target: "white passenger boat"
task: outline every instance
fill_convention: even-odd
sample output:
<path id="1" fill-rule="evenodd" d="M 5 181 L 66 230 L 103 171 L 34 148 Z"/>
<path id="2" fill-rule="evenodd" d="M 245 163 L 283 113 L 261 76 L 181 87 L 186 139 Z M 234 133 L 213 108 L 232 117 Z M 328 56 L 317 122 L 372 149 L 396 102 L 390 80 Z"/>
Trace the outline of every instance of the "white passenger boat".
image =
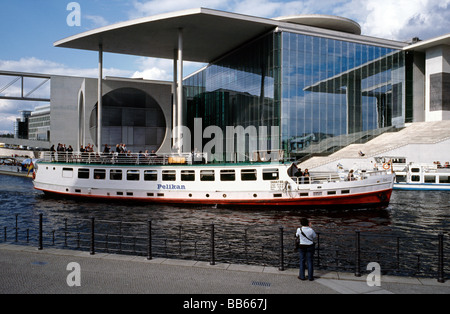
<path id="1" fill-rule="evenodd" d="M 394 185 L 394 189 L 399 190 L 450 190 L 450 168 L 439 168 L 437 164 L 428 164 L 412 163 L 405 166 L 405 168 L 395 172 L 396 177 Z"/>
<path id="2" fill-rule="evenodd" d="M 359 179 L 348 180 L 346 174 L 330 173 L 312 173 L 307 177 L 290 177 L 292 163 L 274 162 L 236 163 L 210 164 L 192 162 L 189 155 L 174 156 L 166 155 L 143 156 L 138 154 L 126 155 L 119 155 L 88 153 L 54 156 L 47 152 L 38 164 L 34 182 L 35 188 L 48 194 L 66 197 L 80 197 L 113 200 L 132 200 L 156 203 L 179 204 L 201 204 L 267 206 L 326 207 L 386 207 L 389 203 L 393 187 L 393 175 L 385 171 L 364 172 Z"/>
<path id="3" fill-rule="evenodd" d="M 375 161 L 378 168 L 393 172 L 395 176 L 394 189 L 397 190 L 433 190 L 437 191 L 442 190 L 450 190 L 450 165 L 446 162 L 443 166 L 439 163 L 430 163 L 408 162 L 405 157 L 376 157 Z"/>

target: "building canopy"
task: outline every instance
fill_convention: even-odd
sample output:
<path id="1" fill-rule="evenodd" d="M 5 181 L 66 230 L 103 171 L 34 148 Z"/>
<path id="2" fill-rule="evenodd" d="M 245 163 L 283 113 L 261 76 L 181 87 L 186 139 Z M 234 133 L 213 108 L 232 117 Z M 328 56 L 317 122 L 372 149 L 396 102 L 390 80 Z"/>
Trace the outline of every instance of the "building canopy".
<path id="1" fill-rule="evenodd" d="M 179 30 L 183 30 L 183 59 L 187 61 L 210 63 L 246 43 L 270 31 L 278 29 L 357 42 L 363 41 L 368 43 L 381 44 L 401 49 L 405 43 L 362 36 L 360 26 L 354 21 L 340 17 L 325 15 L 305 15 L 282 17 L 273 19 L 257 17 L 203 8 L 193 9 L 157 15 L 119 23 L 72 36 L 54 43 L 55 47 L 60 47 L 98 51 L 100 44 L 104 52 L 170 59 L 174 58 L 174 50 L 178 48 Z"/>
<path id="2" fill-rule="evenodd" d="M 108 26 L 83 33 L 58 41 L 53 45 L 60 47 L 98 51 L 101 44 L 104 52 L 161 58 L 173 59 L 175 50 L 178 46 L 178 32 L 181 28 L 183 32 L 183 60 L 208 63 L 218 58 L 228 51 L 258 36 L 275 28 L 279 22 L 272 20 L 200 8 L 142 18 Z"/>

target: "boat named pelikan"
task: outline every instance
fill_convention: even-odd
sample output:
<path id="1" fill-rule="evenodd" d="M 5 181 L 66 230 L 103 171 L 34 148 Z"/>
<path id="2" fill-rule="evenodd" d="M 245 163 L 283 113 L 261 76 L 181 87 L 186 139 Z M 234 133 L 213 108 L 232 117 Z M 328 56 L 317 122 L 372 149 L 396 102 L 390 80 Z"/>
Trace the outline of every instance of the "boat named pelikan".
<path id="1" fill-rule="evenodd" d="M 177 155 L 163 155 L 145 156 L 138 154 L 120 155 L 116 154 L 80 153 L 53 155 L 47 151 L 37 165 L 34 182 L 35 188 L 48 194 L 69 197 L 171 204 L 262 206 L 320 207 L 347 208 L 386 207 L 389 203 L 393 187 L 394 175 L 385 171 L 363 171 L 349 179 L 346 173 L 312 173 L 307 176 L 296 176 L 293 172 L 295 166 L 291 163 L 285 163 L 282 158 L 268 162 L 224 163 L 218 164 L 206 163 L 204 157 L 202 163 L 193 162 L 191 154 Z"/>

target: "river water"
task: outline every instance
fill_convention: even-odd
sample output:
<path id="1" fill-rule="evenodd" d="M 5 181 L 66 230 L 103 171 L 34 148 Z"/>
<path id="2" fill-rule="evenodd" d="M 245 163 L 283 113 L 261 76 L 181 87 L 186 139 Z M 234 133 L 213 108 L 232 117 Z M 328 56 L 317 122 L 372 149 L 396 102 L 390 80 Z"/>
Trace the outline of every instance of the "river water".
<path id="1" fill-rule="evenodd" d="M 285 241 L 291 246 L 291 235 L 298 226 L 300 218 L 307 217 L 316 231 L 325 235 L 354 234 L 357 230 L 367 235 L 393 235 L 415 240 L 402 241 L 402 251 L 409 251 L 429 241 L 421 238 L 426 237 L 436 238 L 442 232 L 447 240 L 450 235 L 450 192 L 416 191 L 394 191 L 389 205 L 386 209 L 336 210 L 313 210 L 238 208 L 222 208 L 199 206 L 194 207 L 139 204 L 129 204 L 110 202 L 89 202 L 46 198 L 41 191 L 34 191 L 32 181 L 28 178 L 0 175 L 0 202 L 1 206 L 0 227 L 10 229 L 14 227 L 16 216 L 20 217 L 21 229 L 26 228 L 21 224 L 35 224 L 38 216 L 41 212 L 50 224 L 62 225 L 65 218 L 69 221 L 77 219 L 88 219 L 93 216 L 100 220 L 119 221 L 144 225 L 150 219 L 156 228 L 166 229 L 175 228 L 181 237 L 181 229 L 186 227 L 215 225 L 241 237 L 241 232 L 262 226 L 274 230 L 275 235 L 281 225 L 286 232 Z M 253 233 L 254 241 L 262 243 L 266 235 L 259 231 Z M 343 250 L 353 247 L 353 236 L 351 241 L 345 240 Z M 226 240 L 230 249 L 233 242 L 233 235 L 227 235 Z M 264 248 L 260 255 L 265 255 Z M 209 228 L 205 233 L 209 234 Z"/>

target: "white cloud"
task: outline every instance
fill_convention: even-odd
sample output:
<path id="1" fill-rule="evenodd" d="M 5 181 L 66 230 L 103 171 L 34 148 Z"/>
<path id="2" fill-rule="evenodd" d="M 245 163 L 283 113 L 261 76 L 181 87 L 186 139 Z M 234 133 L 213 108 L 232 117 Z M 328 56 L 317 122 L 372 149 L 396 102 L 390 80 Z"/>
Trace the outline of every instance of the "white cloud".
<path id="1" fill-rule="evenodd" d="M 104 17 L 95 15 L 84 15 L 83 18 L 86 19 L 92 23 L 89 24 L 91 24 L 90 28 L 98 28 L 106 26 L 110 24 Z"/>
<path id="2" fill-rule="evenodd" d="M 419 0 L 419 1 L 404 0 L 388 1 L 372 0 L 366 0 L 366 10 L 369 12 L 365 20 L 362 24 L 363 30 L 369 35 L 391 39 L 398 39 L 403 36 L 399 32 L 408 22 L 414 15 L 421 11 L 426 1 Z"/>
<path id="3" fill-rule="evenodd" d="M 22 58 L 19 60 L 0 60 L 0 69 L 7 71 L 24 72 L 35 73 L 59 75 L 71 76 L 92 77 L 98 77 L 98 68 L 71 68 L 66 65 L 52 61 L 39 59 L 34 57 L 30 58 Z M 104 68 L 104 76 L 122 76 L 129 77 L 132 73 L 131 71 L 112 68 Z"/>
<path id="4" fill-rule="evenodd" d="M 282 16 L 302 14 L 325 14 L 336 15 L 353 19 L 361 25 L 363 35 L 398 40 L 407 40 L 417 36 L 426 39 L 448 33 L 450 29 L 450 0 L 323 0 L 319 1 L 313 0 L 282 1 L 278 0 L 169 0 L 162 1 L 155 0 L 133 0 L 134 11 L 130 12 L 130 17 L 134 18 L 187 9 L 202 7 L 250 15 L 271 18 Z"/>
<path id="5" fill-rule="evenodd" d="M 18 60 L 0 60 L 0 70 L 5 71 L 47 74 L 70 76 L 89 77 L 98 77 L 98 68 L 72 68 L 57 62 L 30 57 L 32 58 L 22 58 Z M 0 100 L 0 132 L 7 133 L 13 132 L 13 123 L 19 115 L 18 110 L 34 110 L 35 106 L 42 104 L 42 103 L 26 101 L 27 102 L 6 100 Z M 21 82 L 20 80 L 6 88 L 8 84 L 14 80 L 14 77 L 9 76 L 0 77 L 0 88 L 5 90 L 0 94 L 10 96 L 19 96 L 21 93 Z M 114 76 L 131 77 L 133 71 L 122 70 L 114 68 L 107 68 L 103 70 L 105 76 Z M 48 83 L 38 90 L 33 93 L 33 96 L 45 97 L 49 97 L 50 91 L 50 87 Z M 40 83 L 34 82 L 30 79 L 26 79 L 24 86 L 25 93 L 30 91 Z"/>
<path id="6" fill-rule="evenodd" d="M 134 78 L 142 78 L 150 80 L 158 80 L 173 81 L 173 61 L 166 59 L 146 58 L 142 57 L 137 60 L 137 66 L 139 70 L 135 72 L 132 76 Z M 184 62 L 183 71 L 184 77 L 190 74 L 204 66 L 204 64 L 192 62 Z"/>
<path id="7" fill-rule="evenodd" d="M 9 100 L 0 99 L 0 134 L 6 134 L 13 133 L 14 127 L 14 123 L 19 116 L 19 110 L 32 110 L 38 105 L 43 103 L 33 102 L 24 102 Z"/>
<path id="8" fill-rule="evenodd" d="M 172 65 L 172 61 L 164 59 L 146 58 L 142 57 L 138 58 L 136 62 L 139 70 L 135 72 L 132 76 L 134 78 L 141 78 L 155 80 L 172 80 L 172 72 L 173 74 Z"/>
<path id="9" fill-rule="evenodd" d="M 9 115 L 0 113 L 0 134 L 9 134 L 13 133 L 14 126 L 14 122 L 15 122 L 18 116 L 18 114 L 16 115 Z M 1 143 L 1 138 L 0 141 Z"/>
<path id="10" fill-rule="evenodd" d="M 338 7 L 333 7 L 333 13 L 354 19 L 361 25 L 363 35 L 367 35 L 377 37 L 404 41 L 409 40 L 413 37 L 419 37 L 422 39 L 427 39 L 448 33 L 450 29 L 450 0 L 350 0 Z"/>

